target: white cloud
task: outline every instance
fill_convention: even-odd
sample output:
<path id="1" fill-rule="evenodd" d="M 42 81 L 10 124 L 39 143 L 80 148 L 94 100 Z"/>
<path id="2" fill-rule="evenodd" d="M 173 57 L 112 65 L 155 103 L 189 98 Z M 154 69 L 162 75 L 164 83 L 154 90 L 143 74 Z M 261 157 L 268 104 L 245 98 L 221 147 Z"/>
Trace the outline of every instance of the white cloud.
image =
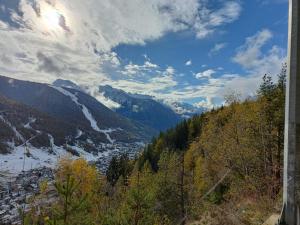
<path id="1" fill-rule="evenodd" d="M 265 29 L 252 36 L 247 38 L 245 44 L 239 48 L 237 54 L 233 57 L 233 61 L 241 65 L 247 69 L 250 69 L 257 66 L 262 63 L 262 59 L 263 57 L 261 49 L 266 43 L 268 41 L 273 37 L 273 35 L 270 30 Z"/>
<path id="2" fill-rule="evenodd" d="M 100 59 L 102 63 L 107 62 L 109 62 L 112 66 L 116 67 L 120 65 L 121 63 L 119 58 L 118 57 L 117 53 L 113 52 L 106 52 L 102 54 L 101 55 Z"/>
<path id="3" fill-rule="evenodd" d="M 135 93 L 143 94 L 153 96 L 163 99 L 165 95 L 166 96 L 173 96 L 171 92 L 166 92 L 166 89 L 171 89 L 175 87 L 178 83 L 174 79 L 172 76 L 166 75 L 162 75 L 160 76 L 156 76 L 145 81 L 126 80 L 110 81 L 109 84 L 113 86 L 114 87 L 121 89 L 128 92 Z M 172 97 L 173 101 L 175 99 Z M 103 84 L 107 84 L 108 83 L 103 83 Z"/>
<path id="4" fill-rule="evenodd" d="M 193 106 L 200 108 L 207 108 L 209 109 L 214 107 L 214 103 L 211 97 L 208 97 L 204 100 L 202 100 L 198 102 L 193 104 Z"/>
<path id="5" fill-rule="evenodd" d="M 187 66 L 193 65 L 192 64 L 192 60 L 188 60 L 185 64 Z"/>
<path id="6" fill-rule="evenodd" d="M 276 81 L 276 76 L 280 71 L 282 63 L 286 61 L 286 51 L 275 45 L 271 46 L 270 48 L 263 51 L 262 49 L 272 37 L 272 33 L 268 30 L 263 30 L 250 37 L 246 38 L 245 43 L 237 49 L 237 53 L 233 58 L 234 62 L 240 64 L 246 71 L 242 74 L 225 73 L 220 76 L 211 77 L 216 71 L 212 69 L 208 69 L 195 75 L 199 78 L 207 78 L 202 80 L 206 81 L 198 85 L 191 85 L 164 96 L 166 98 L 185 100 L 188 99 L 195 99 L 200 98 L 205 99 L 193 104 L 196 106 L 210 108 L 223 102 L 224 101 L 223 97 L 228 91 L 233 90 L 241 94 L 242 98 L 255 95 L 264 74 L 269 73 Z"/>
<path id="7" fill-rule="evenodd" d="M 110 99 L 105 97 L 104 94 L 99 92 L 99 88 L 97 87 L 88 87 L 86 91 L 91 95 L 95 97 L 96 99 L 107 107 L 114 110 L 115 109 L 119 108 L 122 106 L 119 103 L 115 102 L 114 101 Z"/>
<path id="8" fill-rule="evenodd" d="M 158 68 L 159 66 L 150 62 L 151 61 L 146 61 L 145 63 L 145 67 L 148 68 Z"/>
<path id="9" fill-rule="evenodd" d="M 175 71 L 176 70 L 172 67 L 170 66 L 169 65 L 165 71 L 165 74 L 168 75 L 174 75 Z"/>
<path id="10" fill-rule="evenodd" d="M 210 9 L 205 8 L 201 11 L 200 15 L 196 20 L 195 28 L 196 32 L 196 36 L 201 39 L 206 37 L 214 32 L 216 28 L 222 25 L 233 22 L 234 21 L 238 18 L 240 14 L 242 9 L 240 4 L 238 2 L 234 1 L 226 1 L 224 5 L 221 9 L 214 11 L 208 10 Z"/>
<path id="11" fill-rule="evenodd" d="M 132 76 L 135 75 L 143 75 L 148 72 L 152 72 L 154 69 L 158 69 L 159 67 L 158 65 L 151 62 L 149 58 L 145 61 L 143 65 L 132 64 L 134 63 L 130 62 L 129 64 L 125 65 L 123 70 L 119 71 L 124 75 Z"/>
<path id="12" fill-rule="evenodd" d="M 134 75 L 138 73 L 142 67 L 138 65 L 136 65 L 131 62 L 123 68 L 125 69 L 125 70 L 121 72 L 125 75 Z"/>
<path id="13" fill-rule="evenodd" d="M 209 70 L 206 70 L 202 72 L 196 73 L 195 76 L 197 79 L 201 79 L 205 78 L 208 79 L 206 78 L 211 78 L 212 75 L 216 73 L 216 71 L 212 69 L 207 69 Z"/>
<path id="14" fill-rule="evenodd" d="M 11 12 L 11 19 L 16 25 L 10 27 L 6 21 L 0 21 L 0 74 L 20 79 L 50 83 L 59 78 L 71 80 L 77 83 L 91 88 L 104 83 L 122 85 L 128 84 L 132 88 L 142 85 L 144 92 L 148 86 L 151 93 L 158 89 L 153 82 L 158 82 L 160 93 L 165 88 L 169 90 L 178 84 L 173 76 L 176 72 L 173 67 L 162 69 L 145 55 L 145 61 L 143 65 L 137 65 L 130 63 L 124 67 L 122 61 L 112 49 L 121 44 L 145 44 L 149 41 L 157 40 L 167 33 L 188 30 L 192 31 L 199 38 L 203 38 L 237 19 L 241 10 L 240 1 L 226 1 L 216 9 L 212 9 L 206 0 L 155 0 L 151 1 L 143 0 L 89 0 L 85 1 L 79 0 L 21 0 L 16 10 Z M 47 21 L 46 16 L 54 13 L 59 22 Z M 134 81 L 138 85 L 133 85 Z M 150 82 L 149 86 L 146 82 Z"/>
<path id="15" fill-rule="evenodd" d="M 203 98 L 194 104 L 194 106 L 211 108 L 212 107 L 223 103 L 223 99 L 225 94 L 230 90 L 234 90 L 240 93 L 245 97 L 255 94 L 256 89 L 252 87 L 257 87 L 258 82 L 260 82 L 261 77 L 253 78 L 251 75 L 243 76 L 236 74 L 224 74 L 219 77 L 215 78 L 209 78 L 205 83 L 197 85 L 190 85 L 185 87 L 181 89 L 176 90 L 171 93 L 167 93 L 163 95 L 163 99 L 175 99 L 183 101 L 192 99 L 196 99 Z"/>
<path id="16" fill-rule="evenodd" d="M 125 65 L 116 53 L 112 52 L 112 48 L 120 44 L 144 44 L 149 41 L 158 39 L 167 33 L 191 29 L 199 39 L 206 38 L 217 30 L 237 19 L 241 11 L 240 1 L 224 1 L 220 9 L 210 9 L 207 0 L 155 0 L 151 1 L 141 0 L 130 0 L 126 1 L 114 0 L 91 0 L 87 1 L 73 0 L 49 1 L 39 0 L 40 10 L 49 7 L 58 10 L 65 21 L 58 27 L 52 28 L 46 27 L 40 17 L 37 9 L 33 7 L 32 0 L 21 0 L 20 9 L 24 16 L 13 14 L 13 20 L 20 24 L 20 28 L 10 27 L 5 21 L 0 21 L 0 73 L 14 78 L 43 82 L 51 82 L 58 78 L 68 79 L 86 87 L 96 97 L 111 107 L 118 107 L 114 102 L 110 102 L 99 94 L 97 97 L 95 86 L 108 84 L 126 91 L 148 94 L 163 99 L 169 99 L 179 101 L 202 98 L 203 99 L 194 105 L 210 107 L 222 100 L 224 94 L 228 89 L 237 90 L 245 96 L 254 94 L 263 74 L 268 73 L 275 75 L 279 72 L 282 63 L 285 59 L 285 51 L 277 46 L 272 46 L 266 51 L 261 50 L 273 36 L 270 30 L 262 30 L 253 36 L 246 39 L 245 44 L 238 48 L 233 60 L 246 70 L 245 74 L 224 74 L 218 77 L 214 75 L 217 70 L 209 69 L 205 70 L 206 65 L 202 66 L 204 71 L 195 74 L 194 76 L 204 82 L 196 85 L 185 84 L 179 84 L 176 78 L 176 70 L 171 66 L 164 68 L 152 62 L 148 56 L 144 55 L 145 61 L 141 65 L 130 63 Z M 211 51 L 213 55 L 225 47 L 225 43 L 218 43 Z M 191 65 L 193 61 L 187 60 L 186 65 Z M 54 2 L 50 6 L 47 2 Z M 218 74 L 223 71 L 219 68 Z"/>
<path id="17" fill-rule="evenodd" d="M 276 77 L 280 71 L 282 63 L 286 61 L 286 54 L 284 49 L 282 49 L 275 45 L 271 46 L 268 50 L 262 51 L 262 49 L 273 36 L 270 30 L 263 30 L 250 37 L 246 38 L 244 45 L 238 48 L 236 54 L 233 58 L 233 61 L 241 65 L 247 71 L 243 74 L 224 74 L 219 77 L 214 78 L 210 77 L 205 84 L 190 87 L 177 94 L 183 95 L 184 94 L 187 98 L 200 97 L 206 98 L 206 100 L 202 100 L 194 104 L 196 105 L 209 107 L 213 105 L 222 103 L 224 95 L 229 91 L 233 90 L 241 94 L 242 98 L 255 95 L 264 74 L 268 74 L 272 76 L 275 81 Z M 203 77 L 202 72 L 198 76 Z"/>
<path id="18" fill-rule="evenodd" d="M 73 49 L 66 45 L 50 40 L 45 41 L 41 38 L 41 34 L 25 33 L 25 31 L 21 29 L 6 28 L 4 29 L 0 29 L 0 45 L 2 57 L 9 63 L 0 63 L 0 71 L 2 75 L 5 75 L 20 79 L 43 82 L 51 82 L 58 78 L 70 79 L 76 81 L 84 80 L 85 79 L 90 82 L 97 80 L 101 81 L 101 76 L 99 67 L 100 63 L 99 58 L 81 49 L 74 48 Z"/>
<path id="19" fill-rule="evenodd" d="M 203 38 L 225 24 L 232 22 L 238 18 L 241 10 L 240 4 L 236 1 L 228 1 L 219 9 L 210 10 L 205 0 L 155 0 L 151 1 L 143 0 L 129 0 L 125 2 L 117 0 L 90 0 L 86 1 L 74 0 L 71 2 L 67 0 L 39 0 L 32 2 L 32 0 L 20 0 L 19 10 L 23 13 L 20 15 L 14 14 L 14 20 L 29 31 L 46 35 L 50 38 L 59 39 L 60 42 L 64 41 L 73 46 L 87 48 L 92 51 L 95 49 L 99 50 L 109 50 L 121 43 L 130 44 L 143 44 L 147 41 L 158 39 L 168 32 L 174 32 L 191 28 L 194 30 L 199 38 Z M 49 11 L 54 11 L 59 14 L 61 23 L 56 27 L 49 27 L 45 22 L 44 14 Z"/>
<path id="20" fill-rule="evenodd" d="M 235 90 L 246 96 L 255 94 L 256 89 L 261 81 L 261 78 L 264 73 L 269 73 L 275 75 L 280 71 L 281 64 L 285 59 L 285 51 L 277 46 L 273 46 L 268 50 L 263 52 L 262 49 L 272 36 L 271 32 L 267 30 L 261 31 L 251 37 L 247 38 L 244 45 L 238 48 L 233 60 L 248 71 L 244 74 L 240 75 L 236 74 L 225 74 L 219 77 L 211 76 L 217 71 L 210 69 L 198 73 L 197 77 L 202 79 L 206 82 L 196 85 L 189 84 L 182 86 L 176 79 L 176 70 L 172 67 L 163 68 L 159 65 L 155 64 L 147 57 L 142 65 L 138 65 L 131 63 L 127 65 L 123 65 L 117 54 L 110 51 L 93 53 L 82 47 L 73 47 L 64 42 L 58 42 L 54 39 L 39 33 L 32 33 L 25 29 L 27 28 L 17 29 L 6 26 L 0 26 L 0 59 L 3 63 L 0 64 L 0 70 L 1 74 L 17 78 L 42 82 L 50 82 L 58 78 L 68 79 L 86 87 L 92 93 L 93 88 L 100 84 L 104 85 L 108 84 L 126 91 L 135 92 L 151 95 L 161 99 L 168 99 L 172 101 L 182 101 L 201 98 L 207 99 L 195 104 L 199 106 L 211 106 L 220 102 L 228 89 Z M 113 102 L 109 102 L 94 93 L 95 97 L 102 101 L 106 101 L 107 105 L 113 107 L 117 107 Z M 144 73 L 141 79 L 137 74 Z M 114 73 L 117 73 L 117 79 L 113 78 Z M 112 68 L 112 74 L 109 73 Z"/>
<path id="21" fill-rule="evenodd" d="M 275 45 L 274 45 L 267 51 L 263 52 L 262 49 L 273 36 L 272 32 L 266 29 L 258 32 L 253 36 L 247 38 L 245 44 L 238 48 L 236 55 L 233 57 L 233 61 L 239 64 L 244 68 L 249 71 L 249 73 L 260 75 L 265 74 L 276 75 L 280 71 L 282 64 L 286 59 L 286 54 L 285 50 Z"/>
<path id="22" fill-rule="evenodd" d="M 216 70 L 210 69 L 198 73 L 198 78 L 202 80 L 201 84 L 192 84 L 188 83 L 182 86 L 182 83 L 178 83 L 176 79 L 176 71 L 171 67 L 164 69 L 154 69 L 152 75 L 148 76 L 146 80 L 139 80 L 141 81 L 121 79 L 112 82 L 110 81 L 102 83 L 105 84 L 109 84 L 115 87 L 129 92 L 145 94 L 153 96 L 157 98 L 172 102 L 177 101 L 184 101 L 201 98 L 202 100 L 194 104 L 194 106 L 210 108 L 224 102 L 223 97 L 230 90 L 234 90 L 242 94 L 242 97 L 246 97 L 255 95 L 258 86 L 264 73 L 262 67 L 260 73 L 252 72 L 241 74 L 224 73 L 220 76 L 211 76 L 216 73 Z M 269 61 L 274 67 L 272 58 L 272 56 Z M 279 62 L 278 69 L 280 68 L 282 62 Z"/>
<path id="23" fill-rule="evenodd" d="M 219 43 L 215 44 L 215 46 L 209 51 L 209 55 L 210 57 L 216 54 L 226 47 L 227 43 Z"/>
<path id="24" fill-rule="evenodd" d="M 286 54 L 284 50 L 275 45 L 270 48 L 270 49 L 263 52 L 262 49 L 265 45 L 272 37 L 272 33 L 268 30 L 262 30 L 257 33 L 253 36 L 246 38 L 245 44 L 238 48 L 237 53 L 233 58 L 233 61 L 239 64 L 246 69 L 246 73 L 241 75 L 237 74 L 225 74 L 218 78 L 213 78 L 209 79 L 208 83 L 202 86 L 202 90 L 208 93 L 208 96 L 215 97 L 221 99 L 228 90 L 234 90 L 241 94 L 243 98 L 246 97 L 255 95 L 258 87 L 262 80 L 263 75 L 266 74 L 272 75 L 275 81 L 276 77 L 280 71 L 282 63 L 286 61 Z"/>

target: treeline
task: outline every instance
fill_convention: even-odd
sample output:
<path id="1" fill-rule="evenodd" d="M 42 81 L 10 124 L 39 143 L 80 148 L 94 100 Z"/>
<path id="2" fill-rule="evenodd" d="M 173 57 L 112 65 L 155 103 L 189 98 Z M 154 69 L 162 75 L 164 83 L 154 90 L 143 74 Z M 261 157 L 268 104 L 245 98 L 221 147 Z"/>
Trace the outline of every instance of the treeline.
<path id="1" fill-rule="evenodd" d="M 105 175 L 100 174 L 94 167 L 89 165 L 82 159 L 74 161 L 64 160 L 59 165 L 53 190 L 44 184 L 41 194 L 32 198 L 32 208 L 25 218 L 25 224 L 72 224 L 127 225 L 220 224 L 224 225 L 237 224 L 261 224 L 272 213 L 278 211 L 281 197 L 283 154 L 285 80 L 286 74 L 286 66 L 284 66 L 275 84 L 269 76 L 265 75 L 256 96 L 241 102 L 237 94 L 226 95 L 226 105 L 186 120 L 154 139 L 135 160 L 131 160 L 125 155 L 113 158 Z M 49 201 L 49 195 L 56 196 L 55 201 Z"/>

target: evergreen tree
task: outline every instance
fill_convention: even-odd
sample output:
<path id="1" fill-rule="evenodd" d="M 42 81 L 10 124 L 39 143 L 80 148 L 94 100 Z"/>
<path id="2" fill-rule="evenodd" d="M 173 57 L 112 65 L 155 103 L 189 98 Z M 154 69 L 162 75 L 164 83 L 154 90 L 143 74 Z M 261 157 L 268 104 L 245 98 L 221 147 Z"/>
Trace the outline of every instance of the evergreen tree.
<path id="1" fill-rule="evenodd" d="M 122 154 L 121 156 L 117 157 L 118 156 L 113 156 L 107 169 L 106 174 L 107 179 L 112 186 L 113 186 L 117 183 L 118 179 L 122 176 L 123 178 L 124 184 L 127 184 L 128 180 L 127 180 L 131 172 L 133 167 L 129 158 L 127 154 Z"/>

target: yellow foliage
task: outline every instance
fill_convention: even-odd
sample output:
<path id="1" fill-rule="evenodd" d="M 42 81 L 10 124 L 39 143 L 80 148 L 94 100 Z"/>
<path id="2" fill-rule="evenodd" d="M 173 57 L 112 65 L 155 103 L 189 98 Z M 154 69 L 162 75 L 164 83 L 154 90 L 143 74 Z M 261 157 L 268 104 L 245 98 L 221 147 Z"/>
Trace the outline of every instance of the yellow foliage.
<path id="1" fill-rule="evenodd" d="M 40 185 L 40 193 L 42 194 L 46 193 L 46 192 L 48 188 L 48 182 L 49 181 L 45 180 L 41 182 Z"/>
<path id="2" fill-rule="evenodd" d="M 204 168 L 204 159 L 202 157 L 198 157 L 195 164 L 195 185 L 198 192 L 202 194 L 206 187 L 205 169 Z"/>
<path id="3" fill-rule="evenodd" d="M 184 165 L 186 170 L 188 171 L 192 171 L 194 170 L 196 165 L 196 161 L 200 154 L 200 150 L 199 145 L 197 142 L 192 142 L 190 146 L 186 153 L 185 152 Z"/>
<path id="4" fill-rule="evenodd" d="M 68 174 L 74 177 L 79 183 L 79 188 L 81 193 L 84 194 L 88 194 L 93 193 L 93 192 L 98 181 L 99 180 L 98 173 L 95 167 L 88 164 L 87 161 L 81 158 L 76 160 L 72 160 L 65 158 L 59 162 L 59 165 L 57 175 L 57 179 L 59 179 L 64 180 Z"/>

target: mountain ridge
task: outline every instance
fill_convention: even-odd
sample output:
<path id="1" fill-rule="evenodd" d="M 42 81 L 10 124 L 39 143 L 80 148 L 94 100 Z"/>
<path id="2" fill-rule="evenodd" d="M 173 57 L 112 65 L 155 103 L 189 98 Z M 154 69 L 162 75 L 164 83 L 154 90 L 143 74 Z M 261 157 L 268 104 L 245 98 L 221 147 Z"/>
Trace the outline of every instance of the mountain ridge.
<path id="1" fill-rule="evenodd" d="M 155 100 L 150 96 L 127 93 L 124 90 L 116 89 L 108 85 L 105 86 L 99 86 L 99 92 L 103 94 L 107 98 L 111 99 L 111 100 L 120 104 L 120 107 L 115 109 L 116 112 L 126 117 L 147 125 L 159 131 L 164 131 L 170 128 L 178 123 L 182 118 L 178 115 L 170 108 Z"/>

